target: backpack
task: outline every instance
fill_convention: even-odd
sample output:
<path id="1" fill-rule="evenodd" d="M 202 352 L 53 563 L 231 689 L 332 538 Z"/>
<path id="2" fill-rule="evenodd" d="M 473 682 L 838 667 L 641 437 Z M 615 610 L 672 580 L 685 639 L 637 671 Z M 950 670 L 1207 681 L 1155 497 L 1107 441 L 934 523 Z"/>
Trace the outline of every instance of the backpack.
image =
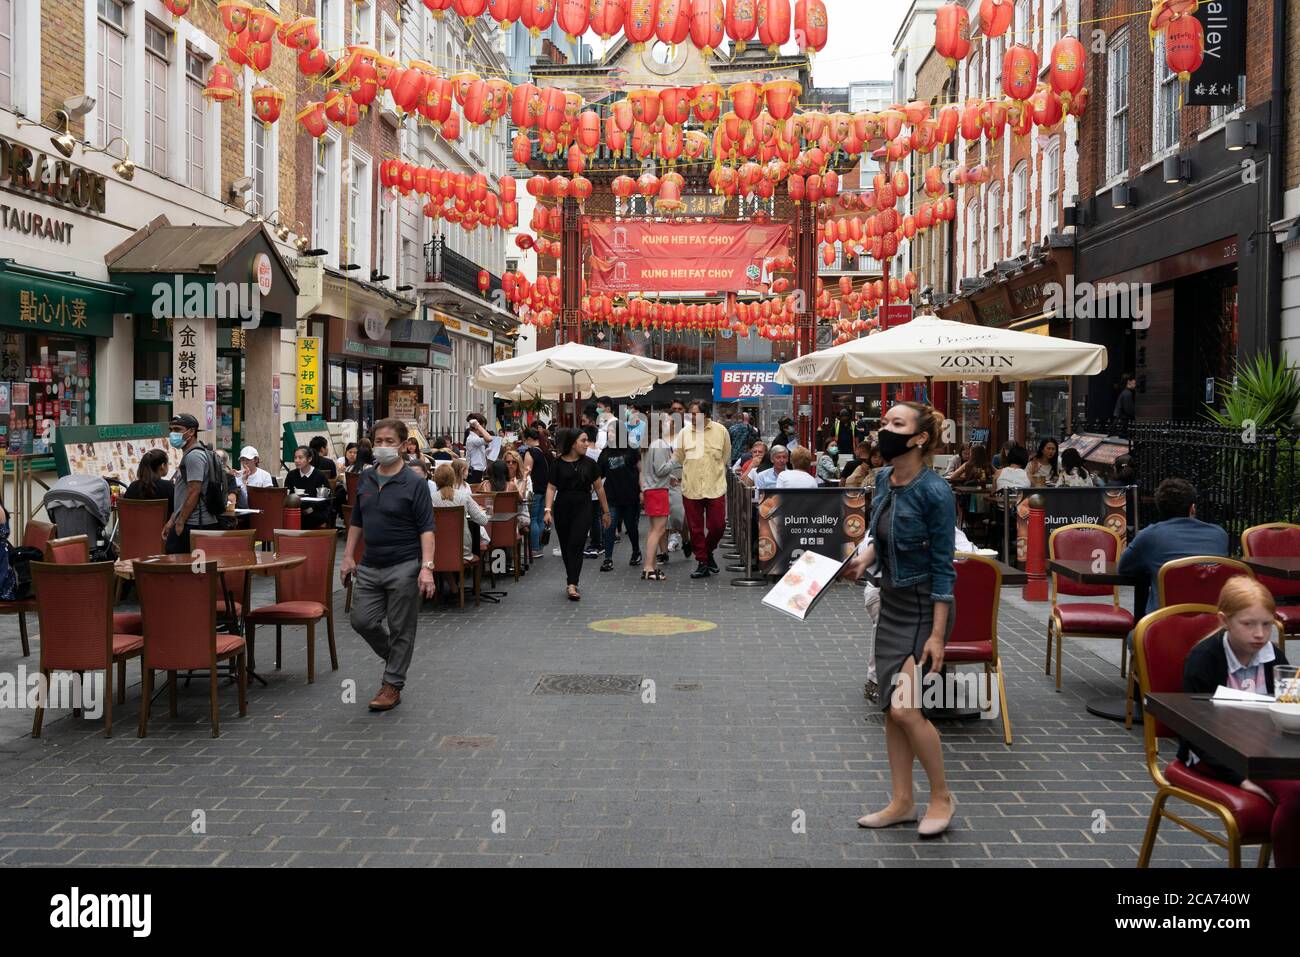
<path id="1" fill-rule="evenodd" d="M 189 452 L 200 451 L 204 454 L 206 462 L 205 477 L 200 498 L 202 507 L 212 519 L 219 520 L 226 510 L 226 484 L 225 475 L 213 450 L 210 446 L 200 442 Z"/>

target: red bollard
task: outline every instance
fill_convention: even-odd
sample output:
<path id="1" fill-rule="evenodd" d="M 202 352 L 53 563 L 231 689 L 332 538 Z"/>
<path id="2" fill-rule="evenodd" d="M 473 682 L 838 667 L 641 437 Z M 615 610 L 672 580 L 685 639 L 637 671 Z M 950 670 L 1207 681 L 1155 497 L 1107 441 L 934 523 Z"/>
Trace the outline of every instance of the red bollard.
<path id="1" fill-rule="evenodd" d="M 284 524 L 284 528 L 288 530 L 301 530 L 301 509 L 298 507 L 287 507 L 283 509 Z"/>
<path id="2" fill-rule="evenodd" d="M 1027 581 L 1022 590 L 1022 596 L 1025 601 L 1044 602 L 1050 600 L 1046 576 L 1045 537 L 1045 520 L 1044 503 L 1041 496 L 1035 495 L 1029 499 L 1029 515 L 1027 531 L 1026 567 Z"/>

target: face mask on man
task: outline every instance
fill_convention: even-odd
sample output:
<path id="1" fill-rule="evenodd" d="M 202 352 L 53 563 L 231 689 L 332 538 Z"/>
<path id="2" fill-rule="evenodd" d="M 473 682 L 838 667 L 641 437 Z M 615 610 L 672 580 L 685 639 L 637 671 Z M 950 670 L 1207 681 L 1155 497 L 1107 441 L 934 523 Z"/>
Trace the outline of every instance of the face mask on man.
<path id="1" fill-rule="evenodd" d="M 184 434 L 183 432 L 170 432 L 168 437 L 169 443 L 172 447 L 178 449 L 183 447 L 185 443 Z"/>
<path id="2" fill-rule="evenodd" d="M 377 464 L 384 466 L 390 466 L 399 460 L 399 451 L 395 448 L 383 446 L 376 446 L 373 451 Z"/>

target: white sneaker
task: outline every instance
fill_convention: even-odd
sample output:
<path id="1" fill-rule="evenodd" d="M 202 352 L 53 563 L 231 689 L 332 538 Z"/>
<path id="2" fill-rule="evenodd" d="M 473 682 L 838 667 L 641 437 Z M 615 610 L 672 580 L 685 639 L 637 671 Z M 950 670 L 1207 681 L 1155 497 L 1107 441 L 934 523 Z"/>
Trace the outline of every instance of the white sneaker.
<path id="1" fill-rule="evenodd" d="M 552 555 L 555 557 L 562 557 L 562 551 L 559 547 L 553 548 Z"/>
<path id="2" fill-rule="evenodd" d="M 682 546 L 682 540 L 681 535 L 675 532 L 670 534 L 668 541 L 668 552 L 676 552 L 681 550 Z"/>

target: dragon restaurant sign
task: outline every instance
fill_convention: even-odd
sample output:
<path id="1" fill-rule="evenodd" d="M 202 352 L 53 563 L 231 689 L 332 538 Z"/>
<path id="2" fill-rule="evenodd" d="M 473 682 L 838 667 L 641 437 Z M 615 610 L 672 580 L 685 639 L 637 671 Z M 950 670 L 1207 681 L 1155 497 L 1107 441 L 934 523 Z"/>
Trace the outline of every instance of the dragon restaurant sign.
<path id="1" fill-rule="evenodd" d="M 106 191 L 107 177 L 75 165 L 64 159 L 35 151 L 28 147 L 0 137 L 0 189 L 31 196 L 69 208 L 73 211 L 92 215 L 106 213 Z M 71 242 L 72 224 L 6 205 L 0 207 L 0 227 L 61 242 Z"/>

